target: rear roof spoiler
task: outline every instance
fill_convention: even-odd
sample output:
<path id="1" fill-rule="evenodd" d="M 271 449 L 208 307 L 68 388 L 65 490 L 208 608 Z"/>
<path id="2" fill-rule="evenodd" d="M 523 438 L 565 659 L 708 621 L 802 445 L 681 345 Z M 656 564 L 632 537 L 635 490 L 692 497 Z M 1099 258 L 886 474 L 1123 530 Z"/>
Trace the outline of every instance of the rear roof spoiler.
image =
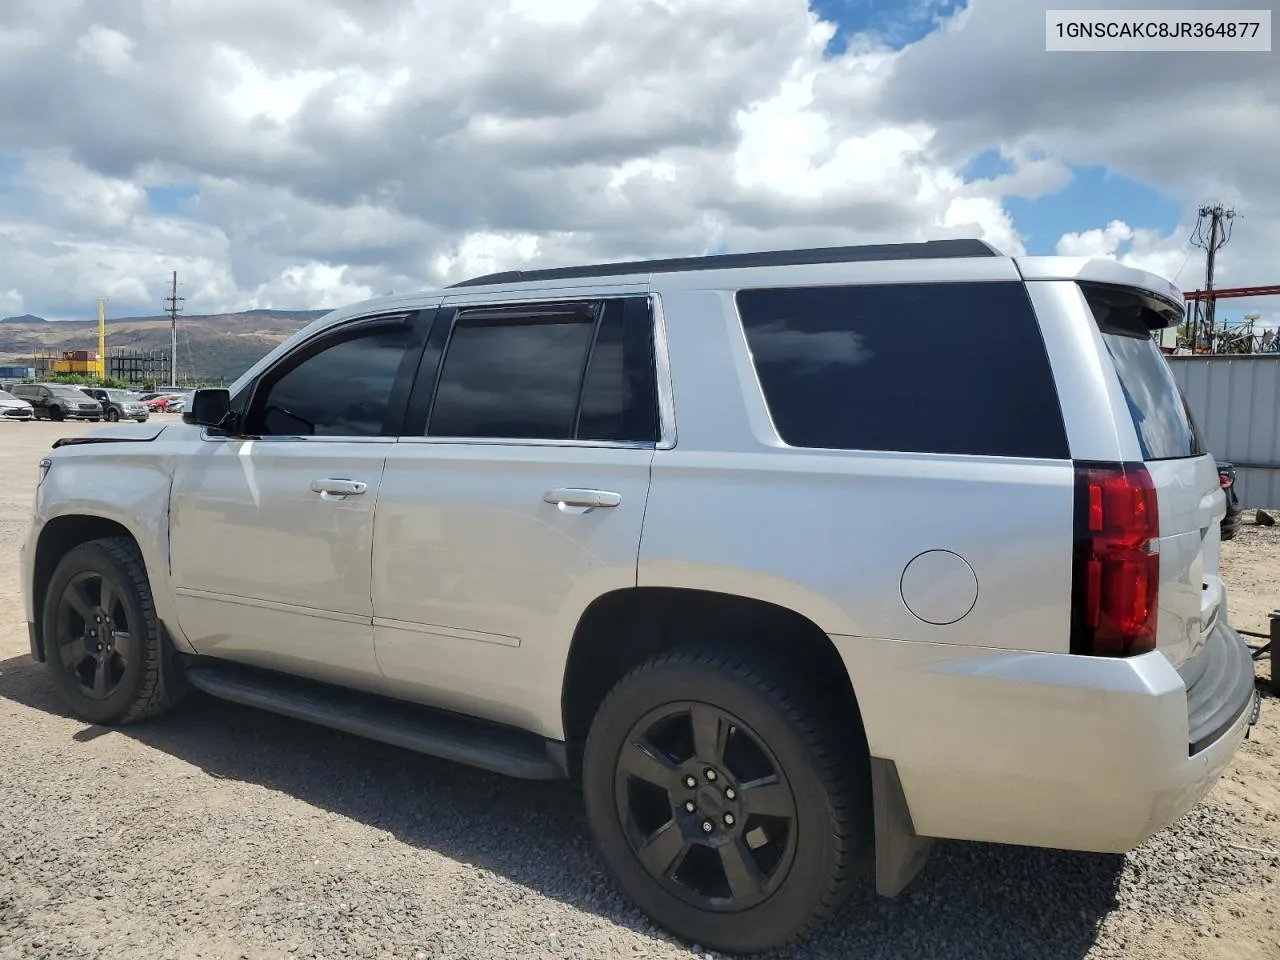
<path id="1" fill-rule="evenodd" d="M 1162 301 L 1178 315 L 1179 319 L 1167 325 L 1175 325 L 1185 312 L 1185 301 L 1182 291 L 1164 277 L 1110 260 L 1097 258 L 1054 257 L 1016 257 L 1013 261 L 1025 281 L 1047 281 L 1062 280 L 1139 289 Z"/>

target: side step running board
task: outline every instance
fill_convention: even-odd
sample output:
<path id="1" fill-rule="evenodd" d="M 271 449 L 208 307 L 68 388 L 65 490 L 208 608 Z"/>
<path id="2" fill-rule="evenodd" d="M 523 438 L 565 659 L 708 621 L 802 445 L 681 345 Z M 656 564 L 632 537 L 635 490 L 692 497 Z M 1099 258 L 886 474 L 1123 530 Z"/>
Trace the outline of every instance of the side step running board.
<path id="1" fill-rule="evenodd" d="M 244 666 L 197 661 L 188 667 L 185 674 L 195 688 L 218 698 L 344 731 L 432 756 L 523 779 L 563 779 L 567 773 L 558 758 L 558 744 L 531 733 L 399 701 Z"/>

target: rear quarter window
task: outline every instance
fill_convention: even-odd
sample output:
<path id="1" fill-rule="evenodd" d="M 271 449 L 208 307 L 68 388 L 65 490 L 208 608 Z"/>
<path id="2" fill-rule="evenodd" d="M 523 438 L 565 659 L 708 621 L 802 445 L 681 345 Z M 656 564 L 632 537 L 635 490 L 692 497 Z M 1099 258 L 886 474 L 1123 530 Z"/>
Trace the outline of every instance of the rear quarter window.
<path id="1" fill-rule="evenodd" d="M 755 289 L 738 291 L 736 300 L 751 355 L 773 422 L 783 442 L 795 447 L 1050 459 L 1068 459 L 1068 445 L 1058 397 L 1040 329 L 1024 287 L 1015 281 Z"/>

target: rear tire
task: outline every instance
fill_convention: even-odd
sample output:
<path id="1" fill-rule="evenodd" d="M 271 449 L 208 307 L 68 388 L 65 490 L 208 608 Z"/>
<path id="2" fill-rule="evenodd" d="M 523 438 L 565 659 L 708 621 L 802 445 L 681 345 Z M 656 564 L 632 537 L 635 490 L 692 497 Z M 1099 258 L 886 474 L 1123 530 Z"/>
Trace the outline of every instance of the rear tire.
<path id="1" fill-rule="evenodd" d="M 44 600 L 42 630 L 47 665 L 54 683 L 75 715 L 88 722 L 107 725 L 126 724 L 168 711 L 182 699 L 186 689 L 170 644 L 157 617 L 147 575 L 137 544 L 126 537 L 94 540 L 72 548 L 55 568 Z"/>
<path id="2" fill-rule="evenodd" d="M 870 862 L 872 819 L 866 749 L 860 737 L 840 737 L 837 725 L 825 722 L 811 695 L 778 680 L 779 671 L 736 653 L 677 649 L 640 666 L 621 680 L 601 705 L 588 736 L 583 759 L 583 785 L 589 824 L 613 881 L 654 921 L 685 940 L 726 952 L 751 953 L 785 946 L 811 933 L 839 907 Z"/>

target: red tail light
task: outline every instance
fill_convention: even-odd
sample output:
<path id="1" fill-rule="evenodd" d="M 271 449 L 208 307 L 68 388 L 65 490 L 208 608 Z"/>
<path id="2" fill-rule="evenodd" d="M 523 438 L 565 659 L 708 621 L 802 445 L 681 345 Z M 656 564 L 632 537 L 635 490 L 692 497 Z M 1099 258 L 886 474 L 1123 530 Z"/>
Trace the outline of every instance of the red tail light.
<path id="1" fill-rule="evenodd" d="M 1220 483 L 1222 488 L 1228 488 L 1232 485 L 1233 481 L 1231 477 L 1225 474 L 1220 474 Z"/>
<path id="2" fill-rule="evenodd" d="M 1157 496 L 1148 471 L 1142 463 L 1076 463 L 1075 500 L 1076 539 L 1073 571 L 1071 653 L 1098 656 L 1131 656 L 1155 650 L 1159 581 L 1159 529 Z"/>

